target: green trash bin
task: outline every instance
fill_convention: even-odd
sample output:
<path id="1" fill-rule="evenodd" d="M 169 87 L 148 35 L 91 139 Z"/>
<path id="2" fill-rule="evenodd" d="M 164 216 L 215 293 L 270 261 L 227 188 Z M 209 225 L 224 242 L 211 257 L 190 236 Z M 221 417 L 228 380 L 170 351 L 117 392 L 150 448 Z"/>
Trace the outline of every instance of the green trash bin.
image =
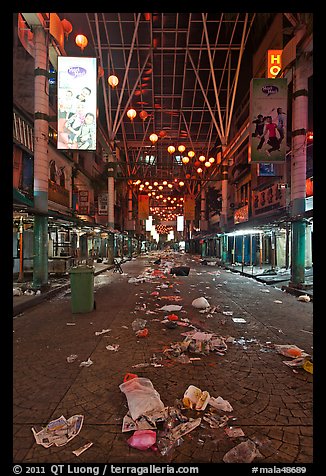
<path id="1" fill-rule="evenodd" d="M 71 297 L 72 313 L 84 313 L 91 312 L 95 308 L 94 293 L 94 267 L 92 266 L 83 265 L 70 268 Z"/>

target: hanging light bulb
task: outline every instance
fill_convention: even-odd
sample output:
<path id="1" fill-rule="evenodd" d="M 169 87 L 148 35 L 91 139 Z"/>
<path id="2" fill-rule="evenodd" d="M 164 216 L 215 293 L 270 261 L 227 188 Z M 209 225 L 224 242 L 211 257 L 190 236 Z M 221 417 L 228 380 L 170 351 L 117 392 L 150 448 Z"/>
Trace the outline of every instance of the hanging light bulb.
<path id="1" fill-rule="evenodd" d="M 212 165 L 215 161 L 215 158 L 214 157 L 210 157 L 209 160 L 209 161 Z"/>
<path id="2" fill-rule="evenodd" d="M 158 186 L 158 182 L 156 180 L 153 184 L 154 186 Z"/>
<path id="3" fill-rule="evenodd" d="M 86 46 L 87 46 L 88 42 L 87 36 L 80 34 L 76 36 L 75 41 L 77 46 L 81 48 L 82 52 Z"/>
<path id="4" fill-rule="evenodd" d="M 188 153 L 188 156 L 191 158 L 195 156 L 195 152 L 192 150 L 191 149 Z"/>
<path id="5" fill-rule="evenodd" d="M 145 186 L 148 186 L 149 184 L 149 182 L 147 180 L 145 183 Z"/>
<path id="6" fill-rule="evenodd" d="M 201 162 L 205 162 L 206 160 L 205 156 L 202 155 L 198 157 L 198 160 Z"/>
<path id="7" fill-rule="evenodd" d="M 168 184 L 168 185 L 169 188 L 173 188 L 173 185 L 172 184 Z"/>
<path id="8" fill-rule="evenodd" d="M 127 112 L 127 115 L 132 122 L 133 120 L 136 116 L 137 114 L 135 110 L 131 108 L 131 110 L 130 108 Z"/>
<path id="9" fill-rule="evenodd" d="M 149 138 L 153 145 L 154 144 L 157 142 L 158 138 L 158 136 L 154 133 L 150 135 Z"/>
<path id="10" fill-rule="evenodd" d="M 182 162 L 185 164 L 189 163 L 189 159 L 190 161 L 189 157 L 185 156 L 186 157 L 182 157 Z"/>
<path id="11" fill-rule="evenodd" d="M 183 153 L 185 150 L 186 149 L 184 145 L 179 145 L 178 147 L 178 151 L 181 153 Z"/>
<path id="12" fill-rule="evenodd" d="M 184 182 L 182 181 L 180 181 L 179 184 L 180 187 L 184 186 Z"/>
<path id="13" fill-rule="evenodd" d="M 202 168 L 198 167 L 200 168 L 197 168 L 197 173 L 199 173 L 199 174 L 203 172 Z"/>
<path id="14" fill-rule="evenodd" d="M 108 83 L 113 89 L 118 85 L 119 81 L 118 77 L 114 75 L 110 75 L 108 79 Z"/>
<path id="15" fill-rule="evenodd" d="M 163 190 L 163 186 L 161 184 L 158 188 L 159 190 Z"/>
<path id="16" fill-rule="evenodd" d="M 175 152 L 175 147 L 172 145 L 170 145 L 167 150 L 169 150 L 167 151 L 171 154 Z"/>
<path id="17" fill-rule="evenodd" d="M 167 181 L 166 180 L 161 183 L 165 186 L 167 185 Z"/>
<path id="18" fill-rule="evenodd" d="M 211 162 L 207 161 L 206 161 L 204 165 L 206 166 L 204 167 L 208 167 L 207 168 L 211 166 Z"/>

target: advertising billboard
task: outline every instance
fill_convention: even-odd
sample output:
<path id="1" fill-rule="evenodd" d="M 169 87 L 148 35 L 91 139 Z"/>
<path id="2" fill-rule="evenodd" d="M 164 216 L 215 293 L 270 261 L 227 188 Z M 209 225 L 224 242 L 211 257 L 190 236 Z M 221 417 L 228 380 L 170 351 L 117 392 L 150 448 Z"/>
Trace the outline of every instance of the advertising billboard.
<path id="1" fill-rule="evenodd" d="M 57 104 L 58 132 L 57 149 L 63 149 L 92 150 L 96 150 L 96 123 L 97 101 L 97 62 L 96 58 L 86 57 L 76 57 L 58 56 L 58 71 L 57 92 L 58 100 Z"/>
<path id="2" fill-rule="evenodd" d="M 250 125 L 251 125 L 249 137 L 250 143 L 250 160 L 257 163 L 262 162 L 266 163 L 275 162 L 285 162 L 286 148 L 287 104 L 287 78 L 255 78 L 251 80 L 250 97 Z"/>

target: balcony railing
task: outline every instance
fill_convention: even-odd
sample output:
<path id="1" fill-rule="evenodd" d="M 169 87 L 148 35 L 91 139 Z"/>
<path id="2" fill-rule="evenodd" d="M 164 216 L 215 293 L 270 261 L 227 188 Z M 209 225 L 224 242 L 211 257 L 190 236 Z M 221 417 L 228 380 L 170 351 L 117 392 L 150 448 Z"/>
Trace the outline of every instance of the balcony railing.
<path id="1" fill-rule="evenodd" d="M 54 182 L 50 180 L 48 182 L 49 185 L 48 190 L 48 198 L 49 200 L 64 206 L 69 207 L 70 205 L 69 195 L 69 191 L 65 189 L 65 188 Z"/>

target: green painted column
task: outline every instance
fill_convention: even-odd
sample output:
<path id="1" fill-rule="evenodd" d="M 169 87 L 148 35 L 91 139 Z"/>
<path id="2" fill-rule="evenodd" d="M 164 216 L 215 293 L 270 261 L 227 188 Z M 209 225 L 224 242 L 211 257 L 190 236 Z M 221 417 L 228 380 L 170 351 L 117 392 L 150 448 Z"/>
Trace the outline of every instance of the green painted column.
<path id="1" fill-rule="evenodd" d="M 130 231 L 128 231 L 128 257 L 130 257 L 131 259 L 133 250 L 132 243 L 132 232 Z"/>
<path id="2" fill-rule="evenodd" d="M 201 256 L 203 259 L 206 255 L 206 244 L 204 240 L 201 245 Z"/>
<path id="3" fill-rule="evenodd" d="M 222 261 L 225 265 L 227 261 L 227 236 L 228 235 L 224 234 L 222 236 Z"/>
<path id="4" fill-rule="evenodd" d="M 33 271 L 33 288 L 39 289 L 48 282 L 48 218 L 44 216 L 35 215 L 34 220 L 34 248 Z"/>
<path id="5" fill-rule="evenodd" d="M 115 242 L 114 238 L 114 234 L 109 232 L 108 237 L 108 242 L 107 251 L 108 257 L 107 255 L 108 260 L 108 264 L 113 264 L 114 256 L 114 242 Z"/>
<path id="6" fill-rule="evenodd" d="M 291 279 L 290 286 L 303 284 L 305 280 L 305 246 L 306 224 L 303 220 L 297 220 L 292 223 L 292 230 L 291 253 Z"/>

